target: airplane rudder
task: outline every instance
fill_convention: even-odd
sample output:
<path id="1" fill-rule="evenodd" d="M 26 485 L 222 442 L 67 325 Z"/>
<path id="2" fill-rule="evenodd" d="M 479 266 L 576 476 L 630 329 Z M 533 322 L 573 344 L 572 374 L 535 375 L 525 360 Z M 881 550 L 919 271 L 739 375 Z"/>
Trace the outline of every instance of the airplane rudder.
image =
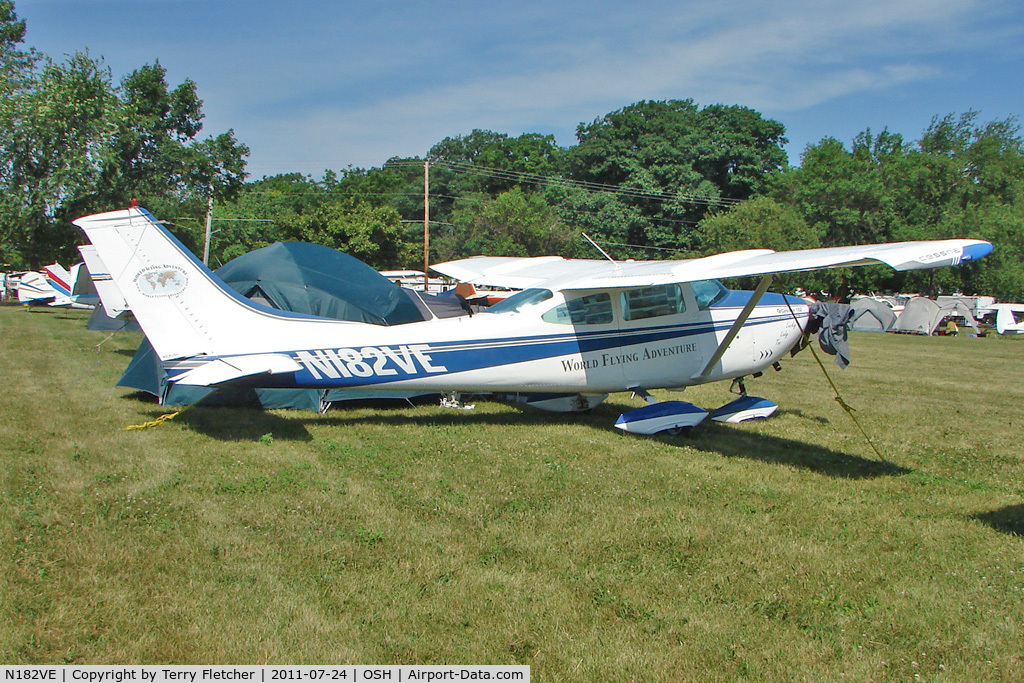
<path id="1" fill-rule="evenodd" d="M 133 313 L 161 358 L 181 357 L 210 351 L 211 343 L 208 327 L 216 319 L 216 313 L 205 314 L 205 304 L 200 310 L 189 302 L 208 299 L 209 291 L 203 289 L 210 281 L 211 273 L 149 213 L 142 209 L 134 208 L 82 217 L 72 222 L 85 231 L 112 283 Z"/>

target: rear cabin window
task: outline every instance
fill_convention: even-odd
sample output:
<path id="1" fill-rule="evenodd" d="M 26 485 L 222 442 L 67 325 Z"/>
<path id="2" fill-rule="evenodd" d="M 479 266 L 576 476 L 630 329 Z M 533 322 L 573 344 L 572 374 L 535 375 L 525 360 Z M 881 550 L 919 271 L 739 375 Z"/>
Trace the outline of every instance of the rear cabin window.
<path id="1" fill-rule="evenodd" d="M 622 293 L 623 316 L 624 320 L 638 320 L 673 315 L 684 312 L 686 307 L 680 285 L 673 285 L 655 286 L 629 290 Z"/>
<path id="2" fill-rule="evenodd" d="M 547 312 L 542 316 L 543 320 L 550 323 L 580 325 L 594 325 L 611 323 L 613 318 L 611 299 L 608 293 L 598 293 L 571 299 Z"/>

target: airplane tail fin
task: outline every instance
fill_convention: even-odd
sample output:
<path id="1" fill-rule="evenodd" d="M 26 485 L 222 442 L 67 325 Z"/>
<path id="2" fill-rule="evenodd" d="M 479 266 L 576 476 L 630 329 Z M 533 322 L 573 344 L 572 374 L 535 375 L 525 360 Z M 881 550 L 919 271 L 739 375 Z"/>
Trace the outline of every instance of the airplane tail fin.
<path id="1" fill-rule="evenodd" d="M 120 291 L 114 283 L 108 270 L 100 258 L 94 245 L 84 245 L 78 247 L 85 264 L 85 268 L 92 280 L 93 287 L 100 299 L 107 314 L 111 317 L 115 317 L 130 308 Z"/>
<path id="2" fill-rule="evenodd" d="M 73 281 L 72 277 L 68 270 L 56 262 L 44 267 L 44 272 L 51 287 L 60 294 L 66 297 L 70 297 L 72 293 Z"/>
<path id="3" fill-rule="evenodd" d="M 22 275 L 18 284 L 18 298 L 19 302 L 24 304 L 43 303 L 54 300 L 58 293 L 53 288 L 42 273 L 32 271 L 27 272 Z"/>
<path id="4" fill-rule="evenodd" d="M 245 353 L 258 346 L 266 330 L 261 321 L 273 324 L 274 314 L 257 307 L 226 285 L 143 208 L 132 208 L 83 217 L 72 222 L 84 231 L 95 248 L 102 266 L 100 270 L 119 291 L 125 303 L 132 311 L 161 360 L 228 353 Z"/>

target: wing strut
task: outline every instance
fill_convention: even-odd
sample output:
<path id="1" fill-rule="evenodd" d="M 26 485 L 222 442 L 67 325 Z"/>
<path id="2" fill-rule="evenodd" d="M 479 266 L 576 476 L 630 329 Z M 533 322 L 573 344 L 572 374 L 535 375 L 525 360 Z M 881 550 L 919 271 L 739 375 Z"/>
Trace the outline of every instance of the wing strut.
<path id="1" fill-rule="evenodd" d="M 718 363 L 741 329 L 773 281 L 773 274 L 764 275 L 754 292 L 711 358 L 699 375 L 695 376 L 695 379 L 703 379 L 709 376 L 714 366 Z"/>

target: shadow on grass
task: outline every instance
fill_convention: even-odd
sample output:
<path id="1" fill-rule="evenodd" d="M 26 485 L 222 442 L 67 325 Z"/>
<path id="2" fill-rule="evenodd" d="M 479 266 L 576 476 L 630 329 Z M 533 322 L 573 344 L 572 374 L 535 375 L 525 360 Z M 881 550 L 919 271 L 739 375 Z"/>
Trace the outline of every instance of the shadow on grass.
<path id="1" fill-rule="evenodd" d="M 799 419 L 808 420 L 824 425 L 825 424 L 829 424 L 830 420 L 824 417 L 815 415 L 807 415 L 802 410 L 796 409 L 780 409 L 776 411 L 776 416 L 791 415 Z"/>
<path id="2" fill-rule="evenodd" d="M 187 426 L 190 430 L 221 441 L 254 442 L 269 434 L 275 439 L 290 441 L 308 442 L 314 440 L 306 428 L 307 422 L 318 421 L 315 417 L 305 417 L 311 413 L 305 413 L 285 416 L 269 411 L 246 407 L 196 406 L 184 410 L 173 418 L 174 423 Z M 153 420 L 182 408 L 177 406 L 159 406 L 149 412 L 145 419 Z M 149 394 L 139 394 L 148 398 Z"/>
<path id="3" fill-rule="evenodd" d="M 986 513 L 974 515 L 974 518 L 1000 532 L 1024 538 L 1024 505 L 1011 505 Z"/>
<path id="4" fill-rule="evenodd" d="M 307 441 L 313 440 L 305 426 L 311 424 L 342 429 L 361 424 L 376 424 L 396 427 L 417 426 L 427 428 L 482 426 L 505 426 L 512 429 L 534 426 L 586 425 L 598 430 L 611 430 L 619 411 L 615 406 L 604 406 L 585 414 L 547 413 L 515 406 L 516 410 L 497 413 L 453 410 L 441 413 L 434 411 L 408 412 L 409 403 L 401 401 L 354 401 L 333 408 L 324 416 L 313 416 L 309 412 L 282 414 L 245 408 L 197 407 L 184 412 L 175 420 L 185 423 L 191 429 L 217 439 L 235 441 L 253 441 L 268 433 L 276 439 Z M 911 470 L 889 463 L 840 452 L 822 446 L 774 436 L 754 433 L 708 421 L 684 437 L 621 435 L 630 442 L 624 447 L 637 449 L 637 457 L 641 457 L 644 440 L 652 439 L 665 444 L 687 447 L 732 458 L 742 458 L 803 469 L 834 478 L 861 479 L 908 474 Z M 375 412 L 366 414 L 367 407 Z M 431 405 L 437 399 L 427 399 Z"/>
<path id="5" fill-rule="evenodd" d="M 911 470 L 892 463 L 845 453 L 826 448 L 822 446 L 774 436 L 745 431 L 714 422 L 704 422 L 694 434 L 688 445 L 698 450 L 718 453 L 724 457 L 743 458 L 804 469 L 835 478 L 862 479 L 909 474 Z"/>
<path id="6" fill-rule="evenodd" d="M 52 315 L 55 319 L 66 320 L 86 320 L 92 311 L 87 312 L 83 310 L 63 307 L 50 307 L 43 305 L 24 306 L 26 313 L 38 314 L 42 313 Z"/>

